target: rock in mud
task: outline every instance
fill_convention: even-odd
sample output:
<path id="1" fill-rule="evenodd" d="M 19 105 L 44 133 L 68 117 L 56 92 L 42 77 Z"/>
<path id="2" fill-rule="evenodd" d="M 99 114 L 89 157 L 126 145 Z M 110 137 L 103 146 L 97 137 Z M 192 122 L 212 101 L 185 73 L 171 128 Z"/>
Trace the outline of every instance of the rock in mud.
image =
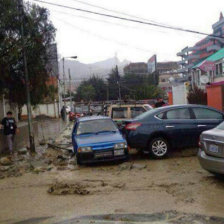
<path id="1" fill-rule="evenodd" d="M 141 164 L 135 163 L 131 165 L 131 169 L 136 169 L 140 170 L 148 168 L 147 167 L 147 165 L 145 164 Z"/>
<path id="2" fill-rule="evenodd" d="M 48 189 L 48 193 L 55 195 L 66 195 L 71 194 L 84 195 L 88 195 L 90 193 L 89 190 L 86 189 L 86 186 L 79 183 L 72 184 L 64 183 L 55 183 Z"/>
<path id="3" fill-rule="evenodd" d="M 0 164 L 4 166 L 7 166 L 12 164 L 12 161 L 7 157 L 2 157 L 0 160 Z"/>
<path id="4" fill-rule="evenodd" d="M 11 167 L 9 166 L 1 166 L 0 169 L 0 171 L 4 172 L 8 171 Z"/>
<path id="5" fill-rule="evenodd" d="M 27 153 L 27 148 L 23 147 L 25 148 L 22 148 L 17 151 L 19 153 L 17 154 L 23 155 Z"/>

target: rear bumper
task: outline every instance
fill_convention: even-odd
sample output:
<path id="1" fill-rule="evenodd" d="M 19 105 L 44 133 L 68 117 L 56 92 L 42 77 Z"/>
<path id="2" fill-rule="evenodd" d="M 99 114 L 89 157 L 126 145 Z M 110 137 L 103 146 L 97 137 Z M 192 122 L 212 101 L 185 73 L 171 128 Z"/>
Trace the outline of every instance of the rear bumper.
<path id="1" fill-rule="evenodd" d="M 128 158 L 129 154 L 127 149 L 126 148 L 123 155 L 116 156 L 112 150 L 111 151 L 111 155 L 109 156 L 97 157 L 95 156 L 96 152 L 95 152 L 87 153 L 77 153 L 77 158 L 81 164 L 89 164 L 101 162 L 106 162 L 113 161 L 124 160 Z M 103 154 L 106 151 L 102 151 Z M 100 153 L 100 151 L 99 151 L 96 153 Z"/>
<path id="2" fill-rule="evenodd" d="M 200 149 L 199 148 L 198 157 L 199 161 L 202 167 L 203 168 L 208 171 L 219 174 L 224 174 L 224 160 L 223 158 L 219 158 L 211 156 L 208 156 L 205 152 Z"/>

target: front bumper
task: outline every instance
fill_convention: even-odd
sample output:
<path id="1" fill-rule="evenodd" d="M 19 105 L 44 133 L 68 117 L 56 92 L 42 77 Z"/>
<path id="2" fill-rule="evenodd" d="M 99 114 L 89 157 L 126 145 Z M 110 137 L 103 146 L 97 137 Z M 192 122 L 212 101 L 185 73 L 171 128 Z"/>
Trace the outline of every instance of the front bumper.
<path id="1" fill-rule="evenodd" d="M 77 153 L 77 159 L 78 159 L 80 163 L 84 164 L 88 164 L 100 162 L 112 161 L 123 160 L 127 159 L 129 155 L 127 149 L 124 149 L 124 154 L 122 155 L 116 155 L 115 156 L 113 148 L 109 150 L 97 150 L 92 152 L 86 153 Z"/>
<path id="2" fill-rule="evenodd" d="M 198 156 L 199 161 L 202 167 L 203 168 L 208 171 L 211 172 L 219 174 L 224 174 L 224 160 L 223 158 L 219 158 L 211 156 L 208 156 L 203 150 L 199 149 Z"/>

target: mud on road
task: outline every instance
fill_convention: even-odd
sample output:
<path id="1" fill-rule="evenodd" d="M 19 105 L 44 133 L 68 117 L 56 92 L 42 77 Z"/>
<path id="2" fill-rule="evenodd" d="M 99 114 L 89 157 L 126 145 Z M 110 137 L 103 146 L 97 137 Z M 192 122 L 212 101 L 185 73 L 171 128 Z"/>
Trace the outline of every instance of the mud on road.
<path id="1" fill-rule="evenodd" d="M 20 160 L 18 155 L 17 168 L 22 164 L 27 163 L 33 165 L 20 170 L 20 175 L 16 177 L 12 175 L 5 175 L 0 181 L 0 223 L 14 223 L 17 221 L 33 218 L 38 218 L 33 220 L 42 220 L 28 223 L 44 223 L 41 217 L 50 217 L 56 221 L 88 215 L 109 214 L 151 214 L 156 213 L 165 214 L 166 211 L 173 211 L 177 213 L 188 213 L 212 216 L 224 217 L 224 181 L 215 177 L 207 172 L 202 170 L 195 155 L 196 150 L 183 150 L 172 153 L 169 159 L 161 160 L 153 160 L 133 152 L 130 161 L 122 164 L 100 164 L 92 166 L 87 166 L 77 167 L 74 163 L 74 158 L 70 158 L 69 153 L 62 150 L 47 148 L 30 161 L 30 157 L 26 155 L 29 159 Z M 68 138 L 70 130 L 68 129 L 56 142 L 66 144 L 70 139 Z M 1 173 L 10 172 L 2 168 Z M 9 167 L 14 165 L 6 165 Z M 47 223 L 51 223 L 48 219 Z"/>

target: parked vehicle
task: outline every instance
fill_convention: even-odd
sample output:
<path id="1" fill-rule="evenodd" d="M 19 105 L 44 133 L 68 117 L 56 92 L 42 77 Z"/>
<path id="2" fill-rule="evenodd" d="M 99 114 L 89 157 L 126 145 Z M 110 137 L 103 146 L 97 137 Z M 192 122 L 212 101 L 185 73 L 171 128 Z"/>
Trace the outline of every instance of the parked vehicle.
<path id="1" fill-rule="evenodd" d="M 223 122 L 215 128 L 207 131 L 203 132 L 200 137 L 200 145 L 199 143 L 200 148 L 198 154 L 198 158 L 201 165 L 204 169 L 212 173 L 216 174 L 220 174 L 224 175 L 224 122 Z"/>
<path id="2" fill-rule="evenodd" d="M 153 109 L 150 105 L 146 104 L 113 104 L 108 107 L 108 116 L 112 118 L 115 122 L 121 122 L 130 119 L 132 119 L 143 113 L 152 109 Z"/>
<path id="3" fill-rule="evenodd" d="M 150 153 L 153 157 L 158 158 L 162 158 L 166 156 L 172 148 L 194 147 L 198 145 L 200 135 L 203 131 L 211 129 L 215 127 L 222 122 L 224 118 L 224 114 L 216 109 L 201 105 L 177 105 L 173 106 L 168 106 L 155 109 L 149 111 L 139 116 L 132 120 L 126 122 L 125 130 L 125 134 L 127 138 L 128 143 L 131 147 L 140 149 Z"/>
<path id="4" fill-rule="evenodd" d="M 83 164 L 102 161 L 122 160 L 127 159 L 128 155 L 128 150 L 126 141 L 111 118 L 106 117 L 102 116 L 92 116 L 90 117 L 86 117 L 78 118 L 75 123 L 72 134 L 72 139 L 74 150 L 76 154 L 77 158 L 77 164 Z"/>

